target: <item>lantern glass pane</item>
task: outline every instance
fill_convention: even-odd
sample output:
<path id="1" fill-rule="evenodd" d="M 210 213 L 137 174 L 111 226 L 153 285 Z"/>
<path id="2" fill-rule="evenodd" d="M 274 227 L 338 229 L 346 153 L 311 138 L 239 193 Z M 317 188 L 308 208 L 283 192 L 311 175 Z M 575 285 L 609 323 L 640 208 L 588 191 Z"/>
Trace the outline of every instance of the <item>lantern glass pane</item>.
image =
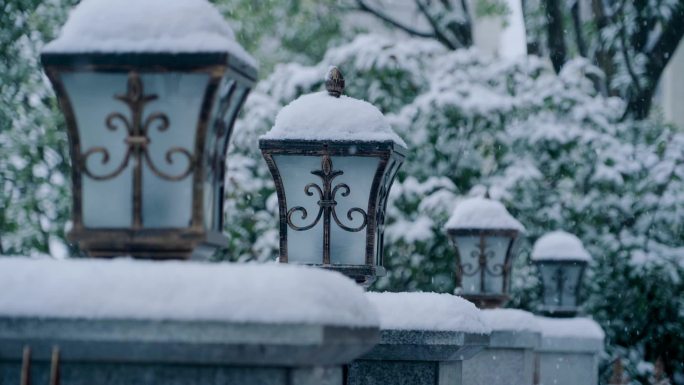
<path id="1" fill-rule="evenodd" d="M 580 282 L 582 267 L 580 264 L 558 263 L 546 263 L 543 262 L 539 263 L 544 292 L 544 304 L 548 306 L 556 306 L 573 307 L 577 306 L 577 289 Z"/>
<path id="2" fill-rule="evenodd" d="M 180 151 L 186 151 L 193 157 L 195 152 L 195 138 L 200 118 L 200 111 L 209 79 L 209 74 L 166 73 L 164 74 L 145 74 L 142 78 L 146 94 L 158 94 L 158 99 L 146 105 L 144 120 L 156 113 L 167 114 L 170 123 L 166 130 L 160 130 L 159 121 L 150 125 L 147 133 L 150 140 L 148 151 L 152 165 L 146 162 L 143 174 L 143 226 L 153 228 L 186 227 L 190 226 L 192 214 L 193 173 L 191 172 L 179 180 L 168 180 L 184 175 L 193 161 Z"/>
<path id="3" fill-rule="evenodd" d="M 506 257 L 511 241 L 511 237 L 501 236 L 494 236 L 484 235 L 483 237 L 477 236 L 456 236 L 456 243 L 461 257 L 462 275 L 462 286 L 464 293 L 479 294 L 504 294 L 504 277 Z M 482 252 L 485 256 L 486 266 L 480 266 L 480 255 Z"/>
<path id="4" fill-rule="evenodd" d="M 120 125 L 115 131 L 107 129 L 105 120 L 108 115 L 115 112 L 128 117 L 129 111 L 126 105 L 113 99 L 113 95 L 124 94 L 126 90 L 127 74 L 91 73 L 81 73 L 67 72 L 62 75 L 62 81 L 71 105 L 78 128 L 78 134 L 80 141 L 80 152 L 84 155 L 89 150 L 97 148 L 104 150 L 85 158 L 85 167 L 96 176 L 106 176 L 115 172 L 124 159 L 127 147 L 124 141 L 127 136 L 126 128 Z M 130 165 L 117 174 L 105 180 L 96 180 L 82 173 L 82 212 L 84 226 L 95 228 L 118 227 L 129 227 L 132 222 L 132 176 Z M 105 162 L 105 151 L 109 159 Z"/>
<path id="5" fill-rule="evenodd" d="M 288 211 L 299 207 L 307 211 L 307 217 L 302 219 L 302 210 L 293 211 L 291 218 L 294 225 L 300 227 L 308 227 L 316 221 L 320 207 L 318 203 L 320 198 L 316 188 L 310 188 L 311 197 L 305 193 L 305 186 L 312 184 L 324 189 L 321 178 L 310 173 L 315 170 L 321 170 L 322 156 L 274 155 L 274 159 L 282 180 Z M 332 180 L 331 189 L 344 184 L 349 187 L 349 195 L 342 196 L 346 189 L 341 186 L 334 199 L 337 203 L 335 207 L 337 217 L 341 224 L 350 228 L 360 228 L 363 224 L 363 215 L 352 210 L 350 221 L 348 214 L 352 208 L 360 208 L 367 215 L 371 185 L 379 163 L 378 158 L 364 157 L 331 157 L 334 170 L 342 171 L 344 173 Z M 331 217 L 330 236 L 331 264 L 365 265 L 367 224 L 358 231 L 350 233 L 341 227 Z M 309 230 L 298 231 L 287 225 L 288 262 L 319 264 L 323 262 L 323 215 Z"/>
<path id="6" fill-rule="evenodd" d="M 344 191 L 340 190 L 334 198 L 338 204 L 335 208 L 339 222 L 350 229 L 359 229 L 359 231 L 349 231 L 338 225 L 333 218 L 331 225 L 331 263 L 335 264 L 366 265 L 366 243 L 369 218 L 367 216 L 371 188 L 379 162 L 379 158 L 367 157 L 346 157 L 332 157 L 334 168 L 345 173 L 333 180 L 333 189 L 341 184 L 348 185 L 350 192 L 348 196 L 341 196 Z M 366 215 L 366 222 L 365 227 L 363 214 L 354 209 L 361 209 Z"/>
<path id="7" fill-rule="evenodd" d="M 99 73 L 67 73 L 63 75 L 63 82 L 75 114 L 81 146 L 80 150 L 83 155 L 94 149 L 103 149 L 86 158 L 86 167 L 96 178 L 83 174 L 83 218 L 85 227 L 130 227 L 132 223 L 133 181 L 133 169 L 137 161 L 131 153 L 126 160 L 128 146 L 125 141 L 129 134 L 127 129 L 139 124 L 141 131 L 140 136 L 146 135 L 149 141 L 144 152 L 148 159 L 143 159 L 141 191 L 143 226 L 150 228 L 186 227 L 190 224 L 192 205 L 192 172 L 179 180 L 170 180 L 184 174 L 192 161 L 185 153 L 194 157 L 195 134 L 198 126 L 200 109 L 209 78 L 208 74 L 164 73 L 141 74 L 142 94 L 152 98 L 142 106 L 141 122 L 134 122 L 132 111 L 125 102 L 116 98 L 127 96 L 128 73 Z M 103 164 L 102 150 L 107 151 L 109 161 Z M 116 173 L 117 167 L 125 165 L 120 172 Z M 164 118 L 168 119 L 167 127 Z"/>

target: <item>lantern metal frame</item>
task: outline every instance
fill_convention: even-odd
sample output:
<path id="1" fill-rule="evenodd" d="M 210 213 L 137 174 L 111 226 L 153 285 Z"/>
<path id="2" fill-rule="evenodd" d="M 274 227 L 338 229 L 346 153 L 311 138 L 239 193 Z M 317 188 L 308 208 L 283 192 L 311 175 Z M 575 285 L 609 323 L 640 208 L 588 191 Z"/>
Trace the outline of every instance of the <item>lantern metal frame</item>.
<path id="1" fill-rule="evenodd" d="M 226 153 L 237 114 L 257 79 L 255 68 L 226 52 L 208 53 L 42 53 L 41 61 L 47 75 L 52 84 L 66 122 L 72 164 L 71 173 L 73 194 L 72 220 L 74 225 L 67 238 L 93 257 L 113 257 L 121 255 L 153 259 L 184 259 L 196 256 L 207 257 L 217 248 L 227 246 L 227 238 L 222 234 L 223 222 L 223 199 L 218 199 L 217 226 L 205 227 L 203 206 L 205 177 L 212 178 L 216 191 L 223 197 Z M 112 100 L 126 103 L 130 111 L 130 120 L 122 122 L 123 114 L 112 113 L 106 117 L 106 129 L 115 130 L 114 119 L 128 130 L 126 159 L 117 172 L 127 167 L 132 160 L 134 169 L 140 169 L 144 161 L 155 174 L 166 180 L 180 180 L 192 175 L 192 206 L 189 226 L 181 228 L 142 228 L 141 194 L 143 189 L 139 172 L 134 171 L 132 225 L 128 228 L 89 228 L 83 224 L 82 189 L 82 177 L 90 175 L 85 165 L 86 157 L 94 152 L 102 154 L 103 164 L 108 161 L 109 155 L 104 148 L 81 149 L 78 127 L 72 103 L 60 75 L 71 72 L 96 73 L 118 73 L 129 74 L 126 95 L 112 95 Z M 152 113 L 143 123 L 142 112 L 145 103 L 155 99 L 157 95 L 146 95 L 140 75 L 166 72 L 203 73 L 209 75 L 195 129 L 194 153 L 182 148 L 169 148 L 164 155 L 168 164 L 172 154 L 183 153 L 188 160 L 188 169 L 181 175 L 162 175 L 152 164 L 146 149 L 149 139 L 146 131 L 150 120 L 156 119 L 162 132 L 170 123 L 165 115 Z M 217 139 L 210 153 L 206 148 L 208 135 L 216 135 Z M 209 128 L 215 107 L 220 113 Z M 104 180 L 117 176 L 109 174 L 98 178 Z M 233 107 L 231 116 L 223 116 Z"/>
<path id="2" fill-rule="evenodd" d="M 279 210 L 280 252 L 279 250 L 280 263 L 288 263 L 288 227 L 296 231 L 307 231 L 323 219 L 323 253 L 320 263 L 310 265 L 337 271 L 353 279 L 361 285 L 368 286 L 378 277 L 385 274 L 383 263 L 384 226 L 385 214 L 390 188 L 406 155 L 406 149 L 392 141 L 367 142 L 351 140 L 343 141 L 321 140 L 261 139 L 258 144 L 274 180 L 278 200 Z M 305 170 L 321 178 L 322 186 L 307 185 L 302 187 L 302 192 L 308 196 L 313 196 L 315 190 L 319 195 L 319 210 L 313 223 L 302 227 L 295 226 L 290 219 L 295 212 L 300 212 L 305 219 L 308 214 L 303 207 L 288 208 L 284 186 L 280 172 L 273 158 L 276 155 L 300 155 L 321 158 L 321 169 Z M 335 169 L 331 157 L 341 156 L 379 158 L 379 163 L 374 175 L 366 209 L 359 207 L 351 209 L 345 214 L 350 221 L 353 212 L 364 217 L 363 225 L 354 228 L 348 227 L 341 223 L 335 210 L 337 193 L 342 197 L 347 196 L 350 191 L 349 186 L 343 183 L 332 186 L 332 179 L 343 172 Z M 330 248 L 330 226 L 334 223 L 345 231 L 366 231 L 365 265 L 341 264 L 331 263 Z"/>
<path id="3" fill-rule="evenodd" d="M 462 287 L 463 275 L 468 276 L 480 275 L 480 293 L 460 293 L 459 295 L 465 299 L 472 302 L 479 308 L 498 308 L 504 306 L 510 299 L 509 291 L 510 287 L 510 279 L 513 261 L 517 253 L 521 232 L 516 229 L 474 229 L 447 229 L 447 233 L 456 252 L 456 281 L 457 287 Z M 488 262 L 487 241 L 488 237 L 505 237 L 510 239 L 506 251 L 503 264 L 497 264 L 491 267 Z M 478 249 L 471 251 L 471 257 L 475 259 L 475 264 L 465 261 L 465 257 L 461 255 L 461 251 L 457 242 L 456 237 L 479 237 Z M 502 277 L 502 285 L 500 293 L 485 293 L 485 287 L 488 274 L 497 277 Z"/>
<path id="4" fill-rule="evenodd" d="M 588 265 L 588 261 L 565 259 L 567 260 L 549 259 L 537 259 L 533 262 L 537 268 L 538 276 L 541 283 L 540 292 L 543 303 L 545 297 L 544 295 L 547 285 L 543 277 L 541 270 L 541 266 L 549 266 L 553 267 L 562 274 L 565 271 L 563 267 L 574 266 L 580 266 L 580 271 L 573 292 L 575 299 L 575 305 L 563 305 L 562 301 L 564 289 L 564 286 L 561 281 L 563 278 L 554 276 L 553 281 L 548 284 L 554 284 L 560 289 L 557 294 L 560 301 L 559 305 L 548 304 L 544 303 L 538 308 L 543 315 L 561 318 L 572 317 L 578 315 L 581 296 L 582 282 Z"/>

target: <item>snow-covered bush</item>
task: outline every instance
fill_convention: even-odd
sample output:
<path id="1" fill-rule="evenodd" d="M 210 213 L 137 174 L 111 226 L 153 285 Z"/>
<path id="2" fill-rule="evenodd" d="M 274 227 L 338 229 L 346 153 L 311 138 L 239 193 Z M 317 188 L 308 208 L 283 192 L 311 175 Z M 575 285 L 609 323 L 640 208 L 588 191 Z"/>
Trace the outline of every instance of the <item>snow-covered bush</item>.
<path id="1" fill-rule="evenodd" d="M 431 42 L 416 40 L 395 40 L 366 34 L 346 45 L 329 50 L 320 64 L 311 67 L 292 64 L 278 65 L 273 74 L 261 82 L 251 96 L 236 127 L 229 160 L 227 230 L 233 235 L 228 257 L 241 260 L 266 260 L 277 254 L 276 199 L 269 176 L 256 146 L 257 137 L 269 129 L 279 108 L 301 94 L 322 89 L 324 71 L 332 64 L 340 66 L 347 82 L 346 94 L 377 104 L 408 143 L 410 152 L 391 194 L 385 238 L 388 276 L 375 283 L 378 290 L 454 290 L 454 252 L 442 229 L 455 203 L 464 196 L 482 194 L 488 188 L 493 197 L 501 200 L 527 228 L 529 242 L 551 230 L 562 229 L 578 234 L 594 258 L 587 281 L 590 292 L 586 307 L 607 330 L 610 354 L 626 349 L 639 360 L 656 361 L 655 353 L 669 355 L 663 359 L 671 365 L 682 362 L 684 327 L 676 322 L 684 311 L 681 296 L 684 256 L 684 220 L 684 180 L 684 134 L 658 122 L 621 121 L 622 101 L 596 95 L 591 79 L 598 71 L 585 61 L 570 61 L 558 76 L 543 58 L 525 57 L 515 60 L 486 57 L 473 50 L 448 51 Z M 529 265 L 527 247 L 515 267 L 515 306 L 533 308 L 537 302 L 536 279 Z M 666 303 L 645 298 L 649 282 L 672 296 L 655 296 Z M 643 322 L 651 317 L 661 324 L 652 329 Z M 634 379 L 644 377 L 632 365 Z M 638 286 L 641 290 L 619 289 L 625 285 Z M 681 365 L 670 369 L 683 373 Z"/>

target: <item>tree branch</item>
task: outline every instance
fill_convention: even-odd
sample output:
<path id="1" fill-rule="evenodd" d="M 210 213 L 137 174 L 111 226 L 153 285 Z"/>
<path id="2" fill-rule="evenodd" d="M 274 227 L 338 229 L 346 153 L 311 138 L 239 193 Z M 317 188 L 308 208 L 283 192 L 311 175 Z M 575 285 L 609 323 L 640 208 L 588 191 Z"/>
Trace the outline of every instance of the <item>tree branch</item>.
<path id="1" fill-rule="evenodd" d="M 357 5 L 359 11 L 365 12 L 370 14 L 387 23 L 413 36 L 427 38 L 437 38 L 436 34 L 433 32 L 420 31 L 404 24 L 394 19 L 388 15 L 370 6 L 363 0 L 356 0 Z"/>
<path id="2" fill-rule="evenodd" d="M 426 19 L 432 28 L 435 36 L 439 42 L 453 50 L 462 47 L 461 42 L 455 42 L 450 40 L 444 33 L 436 20 L 432 16 L 429 12 L 429 10 L 425 4 L 420 0 L 414 0 L 419 10 L 423 15 Z"/>

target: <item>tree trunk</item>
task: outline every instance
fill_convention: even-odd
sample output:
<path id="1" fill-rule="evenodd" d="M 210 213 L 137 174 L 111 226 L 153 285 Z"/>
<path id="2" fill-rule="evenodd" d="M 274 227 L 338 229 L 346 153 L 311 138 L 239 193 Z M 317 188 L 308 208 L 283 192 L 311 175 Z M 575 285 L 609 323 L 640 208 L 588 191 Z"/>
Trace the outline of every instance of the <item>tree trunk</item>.
<path id="1" fill-rule="evenodd" d="M 544 0 L 545 9 L 547 21 L 547 33 L 549 53 L 554 68 L 556 72 L 559 72 L 565 63 L 567 54 L 566 51 L 566 46 L 564 38 L 564 29 L 563 16 L 560 7 L 560 0 Z"/>

